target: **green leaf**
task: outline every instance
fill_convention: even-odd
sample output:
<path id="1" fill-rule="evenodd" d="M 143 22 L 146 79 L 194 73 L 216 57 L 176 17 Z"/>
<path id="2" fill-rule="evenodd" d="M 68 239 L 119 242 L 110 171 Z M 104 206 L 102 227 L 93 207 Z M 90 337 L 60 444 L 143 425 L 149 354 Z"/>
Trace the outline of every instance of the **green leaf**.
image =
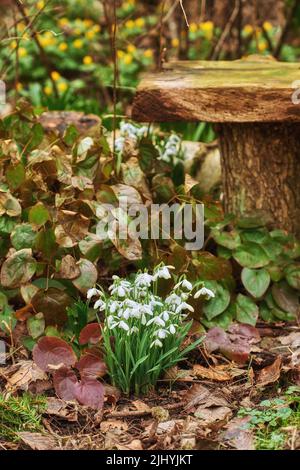
<path id="1" fill-rule="evenodd" d="M 36 243 L 36 249 L 41 252 L 44 256 L 46 260 L 47 259 L 50 260 L 54 253 L 57 246 L 55 234 L 52 228 L 48 230 L 42 230 L 37 234 Z"/>
<path id="2" fill-rule="evenodd" d="M 241 276 L 243 284 L 246 289 L 253 297 L 258 298 L 262 297 L 268 289 L 271 280 L 270 275 L 266 269 L 253 270 L 248 268 L 243 268 Z"/>
<path id="3" fill-rule="evenodd" d="M 19 287 L 23 284 L 25 284 L 32 278 L 36 271 L 37 265 L 36 260 L 32 256 L 32 250 L 28 249 L 24 249 L 16 252 L 9 257 L 3 264 L 1 269 L 0 278 L 1 283 L 3 287 L 14 288 Z"/>
<path id="4" fill-rule="evenodd" d="M 236 302 L 236 318 L 239 322 L 252 325 L 253 326 L 255 326 L 259 314 L 259 310 L 258 307 L 252 299 L 241 294 L 240 293 L 237 297 Z"/>
<path id="5" fill-rule="evenodd" d="M 215 297 L 208 301 L 203 307 L 203 312 L 205 313 L 206 317 L 209 321 L 216 317 L 222 313 L 226 310 L 230 303 L 230 292 L 226 289 L 220 284 L 214 281 L 205 282 L 205 286 L 210 289 L 215 293 Z"/>
<path id="6" fill-rule="evenodd" d="M 291 287 L 295 289 L 300 290 L 300 264 L 294 264 L 289 266 L 288 266 L 285 271 L 286 279 L 288 283 Z"/>
<path id="7" fill-rule="evenodd" d="M 299 312 L 299 298 L 297 292 L 290 287 L 285 281 L 272 285 L 272 294 L 275 301 L 281 310 L 292 313 L 293 315 L 297 315 Z"/>
<path id="8" fill-rule="evenodd" d="M 64 291 L 53 287 L 48 288 L 50 289 L 45 290 L 41 289 L 35 294 L 31 301 L 35 311 L 38 312 L 43 312 L 46 324 L 47 325 L 57 325 L 62 326 L 67 320 L 67 308 L 71 306 L 74 300 Z"/>
<path id="9" fill-rule="evenodd" d="M 242 231 L 241 236 L 243 241 L 246 242 L 253 242 L 258 244 L 262 244 L 267 241 L 269 237 L 269 232 L 265 229 L 261 229 L 259 230 L 246 230 Z"/>
<path id="10" fill-rule="evenodd" d="M 241 239 L 239 234 L 237 231 L 225 232 L 220 232 L 216 230 L 212 230 L 212 236 L 216 243 L 230 250 L 233 250 L 238 248 L 241 244 Z"/>
<path id="11" fill-rule="evenodd" d="M 239 248 L 233 252 L 233 257 L 241 266 L 251 268 L 258 268 L 263 267 L 269 264 L 270 260 L 267 254 L 263 248 L 260 245 L 250 242 L 245 243 Z"/>
<path id="12" fill-rule="evenodd" d="M 265 321 L 269 323 L 277 321 L 273 314 L 272 311 L 273 310 L 269 308 L 266 302 L 262 302 L 260 305 L 259 310 L 259 314 L 261 318 Z"/>
<path id="13" fill-rule="evenodd" d="M 29 210 L 29 214 L 28 216 L 29 222 L 37 226 L 42 226 L 50 219 L 50 215 L 47 209 L 43 204 L 39 202 Z"/>
<path id="14" fill-rule="evenodd" d="M 9 217 L 5 215 L 1 216 L 0 217 L 0 234 L 4 234 L 5 235 L 10 234 L 13 230 L 17 222 Z"/>
<path id="15" fill-rule="evenodd" d="M 3 333 L 10 334 L 12 332 L 16 325 L 17 321 L 13 310 L 9 305 L 5 305 L 1 312 L 0 313 L 0 329 L 5 332 Z"/>
<path id="16" fill-rule="evenodd" d="M 235 317 L 234 313 L 234 309 L 229 306 L 225 311 L 213 319 L 213 320 L 209 321 L 204 318 L 201 318 L 201 322 L 205 327 L 209 329 L 217 326 L 218 327 L 222 328 L 225 330 L 229 327 L 232 322 L 233 318 Z"/>
<path id="17" fill-rule="evenodd" d="M 153 168 L 154 168 L 155 162 L 159 157 L 159 152 L 150 139 L 146 138 L 142 138 L 139 145 L 139 161 L 141 168 L 144 172 L 148 174 L 152 172 Z"/>
<path id="18" fill-rule="evenodd" d="M 98 274 L 97 270 L 94 264 L 90 261 L 86 259 L 81 259 L 78 263 L 78 267 L 80 268 L 80 272 L 81 272 L 80 276 L 74 280 L 73 279 L 73 283 L 78 290 L 84 294 L 86 294 L 87 290 L 89 289 L 96 284 L 97 280 Z"/>
<path id="19" fill-rule="evenodd" d="M 36 232 L 35 232 L 30 224 L 19 224 L 21 225 L 16 225 L 11 235 L 11 240 L 13 247 L 17 250 L 19 250 L 27 248 L 32 248 L 34 244 L 36 237 Z"/>
<path id="20" fill-rule="evenodd" d="M 37 339 L 38 338 L 44 333 L 45 327 L 45 321 L 43 313 L 39 313 L 34 316 L 29 318 L 27 321 L 27 328 L 30 335 L 33 339 Z"/>
<path id="21" fill-rule="evenodd" d="M 24 167 L 22 163 L 20 163 L 16 166 L 11 166 L 7 169 L 6 174 L 6 178 L 8 183 L 11 190 L 15 190 L 19 188 L 23 183 L 25 180 L 25 172 Z"/>

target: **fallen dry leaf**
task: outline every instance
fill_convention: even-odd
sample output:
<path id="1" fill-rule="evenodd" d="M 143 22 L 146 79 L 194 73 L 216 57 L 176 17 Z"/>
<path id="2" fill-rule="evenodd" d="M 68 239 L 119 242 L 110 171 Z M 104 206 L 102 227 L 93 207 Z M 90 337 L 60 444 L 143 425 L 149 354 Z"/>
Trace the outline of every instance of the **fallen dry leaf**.
<path id="1" fill-rule="evenodd" d="M 226 407 L 216 407 L 204 408 L 200 406 L 196 411 L 195 413 L 195 417 L 199 418 L 199 423 L 202 425 L 209 425 L 215 423 L 219 421 L 223 421 L 227 420 L 232 417 L 232 412 L 230 408 Z"/>
<path id="2" fill-rule="evenodd" d="M 78 418 L 77 405 L 74 403 L 67 403 L 63 400 L 53 397 L 49 397 L 47 400 L 47 407 L 44 414 L 55 416 L 61 418 L 70 422 L 77 422 Z"/>
<path id="3" fill-rule="evenodd" d="M 224 370 L 222 366 L 209 367 L 209 368 L 201 366 L 202 365 L 194 364 L 192 374 L 197 377 L 206 378 L 210 380 L 219 381 L 221 381 L 219 382 L 231 380 L 232 376 L 229 372 Z"/>
<path id="4" fill-rule="evenodd" d="M 137 411 L 144 412 L 150 412 L 151 410 L 151 408 L 144 402 L 140 400 L 134 400 L 133 402 L 132 400 L 132 404 L 136 409 Z"/>
<path id="5" fill-rule="evenodd" d="M 250 417 L 244 417 L 242 418 L 235 418 L 228 423 L 226 427 L 227 428 L 223 436 L 223 440 L 229 444 L 233 447 L 238 450 L 255 450 L 254 440 L 252 432 L 249 426 Z"/>
<path id="6" fill-rule="evenodd" d="M 116 420 L 106 420 L 108 421 L 103 421 L 100 426 L 100 428 L 101 432 L 106 433 L 109 431 L 118 430 L 123 431 L 127 431 L 128 429 L 128 423 L 127 425 L 126 421 Z"/>
<path id="7" fill-rule="evenodd" d="M 9 391 L 14 391 L 19 389 L 22 390 L 27 391 L 30 384 L 39 380 L 47 380 L 47 374 L 43 371 L 32 361 L 28 360 L 29 361 L 21 361 L 17 364 L 19 367 L 17 371 L 7 379 L 6 390 Z M 6 374 L 9 376 L 9 369 Z"/>
<path id="8" fill-rule="evenodd" d="M 201 405 L 204 409 L 212 406 L 223 406 L 225 407 L 230 406 L 225 398 L 222 394 L 222 392 L 218 390 L 213 392 L 209 389 L 200 384 L 194 384 L 186 393 L 184 396 L 184 400 L 186 401 L 185 411 L 189 411 L 195 407 Z"/>
<path id="9" fill-rule="evenodd" d="M 39 433 L 21 432 L 19 432 L 18 435 L 22 441 L 22 442 L 28 446 L 33 450 L 53 450 L 57 449 L 57 445 L 56 440 L 52 436 Z"/>
<path id="10" fill-rule="evenodd" d="M 275 382 L 279 380 L 282 366 L 282 360 L 280 356 L 276 358 L 276 359 L 272 364 L 262 369 L 257 376 L 256 385 L 260 386 L 264 386 Z"/>

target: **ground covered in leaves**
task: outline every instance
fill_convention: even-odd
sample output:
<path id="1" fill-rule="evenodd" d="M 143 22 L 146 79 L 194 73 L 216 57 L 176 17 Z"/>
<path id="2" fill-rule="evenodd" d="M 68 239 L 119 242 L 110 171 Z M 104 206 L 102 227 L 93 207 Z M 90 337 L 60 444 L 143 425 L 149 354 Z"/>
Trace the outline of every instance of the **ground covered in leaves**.
<path id="1" fill-rule="evenodd" d="M 65 402 L 55 397 L 52 383 L 47 374 L 37 368 L 23 348 L 19 347 L 9 359 L 9 365 L 0 368 L 0 448 L 5 449 L 73 449 L 140 450 L 173 450 L 264 449 L 275 450 L 300 448 L 300 333 L 299 327 L 280 324 L 271 326 L 261 323 L 255 328 L 248 325 L 233 324 L 226 333 L 218 328 L 211 329 L 201 347 L 190 355 L 187 361 L 172 370 L 160 381 L 157 389 L 145 397 L 126 397 L 109 385 L 105 385 L 105 407 L 98 412 L 71 402 Z"/>

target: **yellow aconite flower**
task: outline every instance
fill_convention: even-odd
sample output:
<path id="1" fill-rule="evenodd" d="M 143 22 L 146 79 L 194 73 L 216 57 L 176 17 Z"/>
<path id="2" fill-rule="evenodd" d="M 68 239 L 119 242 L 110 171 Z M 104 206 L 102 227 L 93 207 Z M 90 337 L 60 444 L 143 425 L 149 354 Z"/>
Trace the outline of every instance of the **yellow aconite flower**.
<path id="1" fill-rule="evenodd" d="M 21 22 L 17 25 L 17 30 L 20 32 L 24 31 L 24 30 L 26 27 L 25 23 Z"/>
<path id="2" fill-rule="evenodd" d="M 123 58 L 124 64 L 129 65 L 132 63 L 133 59 L 132 55 L 130 54 L 125 54 Z"/>
<path id="3" fill-rule="evenodd" d="M 189 27 L 190 31 L 190 32 L 194 33 L 197 32 L 198 28 L 197 24 L 195 23 L 191 23 Z"/>
<path id="4" fill-rule="evenodd" d="M 45 6 L 45 2 L 42 0 L 41 0 L 37 2 L 37 8 L 40 10 L 44 8 Z"/>
<path id="5" fill-rule="evenodd" d="M 258 26 L 255 30 L 255 35 L 258 40 L 261 36 L 262 34 L 262 29 L 259 27 Z"/>
<path id="6" fill-rule="evenodd" d="M 10 46 L 11 49 L 15 49 L 17 46 L 17 42 L 18 41 L 15 40 L 11 41 Z"/>
<path id="7" fill-rule="evenodd" d="M 80 28 L 76 28 L 73 30 L 73 34 L 77 36 L 81 35 L 82 31 Z"/>
<path id="8" fill-rule="evenodd" d="M 273 26 L 270 22 L 266 21 L 263 24 L 263 26 L 264 30 L 268 32 L 272 31 L 273 27 Z"/>
<path id="9" fill-rule="evenodd" d="M 51 72 L 51 77 L 54 81 L 58 81 L 61 77 L 62 76 L 58 73 L 60 72 L 54 71 Z"/>
<path id="10" fill-rule="evenodd" d="M 94 33 L 97 33 L 101 31 L 101 29 L 100 25 L 96 24 L 95 26 L 94 24 L 92 31 L 93 29 Z"/>
<path id="11" fill-rule="evenodd" d="M 128 54 L 129 53 L 134 53 L 136 51 L 136 47 L 132 44 L 129 44 L 127 47 Z"/>
<path id="12" fill-rule="evenodd" d="M 93 59 L 92 57 L 87 55 L 87 57 L 86 55 L 83 59 L 83 63 L 86 65 L 89 65 L 93 63 Z"/>
<path id="13" fill-rule="evenodd" d="M 68 44 L 64 42 L 62 43 L 58 46 L 59 50 L 63 52 L 67 50 L 68 48 Z"/>
<path id="14" fill-rule="evenodd" d="M 61 84 L 60 82 L 57 86 L 58 90 L 61 92 L 65 92 L 68 88 L 68 87 L 67 83 L 63 82 Z"/>
<path id="15" fill-rule="evenodd" d="M 92 40 L 95 36 L 95 32 L 92 30 L 88 30 L 90 31 L 87 31 L 85 35 L 87 39 Z"/>
<path id="16" fill-rule="evenodd" d="M 81 39 L 77 39 L 73 42 L 73 46 L 77 49 L 79 49 L 83 47 L 83 41 Z"/>
<path id="17" fill-rule="evenodd" d="M 135 25 L 140 28 L 141 28 L 145 26 L 145 19 L 143 18 L 138 18 L 137 20 L 136 18 Z"/>
<path id="18" fill-rule="evenodd" d="M 173 38 L 171 43 L 174 48 L 175 48 L 179 47 L 180 42 L 178 38 Z"/>
<path id="19" fill-rule="evenodd" d="M 147 58 L 152 58 L 153 56 L 153 51 L 150 49 L 148 49 L 144 51 L 144 56 Z"/>
<path id="20" fill-rule="evenodd" d="M 52 88 L 50 86 L 46 86 L 44 89 L 44 93 L 47 95 L 51 95 L 52 93 Z"/>
<path id="21" fill-rule="evenodd" d="M 268 46 L 267 42 L 268 41 L 263 40 L 259 41 L 258 46 L 258 50 L 261 52 L 263 52 L 267 50 Z"/>
<path id="22" fill-rule="evenodd" d="M 93 21 L 89 19 L 84 19 L 83 22 L 84 26 L 87 27 L 91 27 L 93 25 Z"/>
<path id="23" fill-rule="evenodd" d="M 118 50 L 117 52 L 117 56 L 120 60 L 121 59 L 123 58 L 125 54 L 124 51 L 120 50 Z"/>
<path id="24" fill-rule="evenodd" d="M 206 22 L 202 22 L 199 26 L 201 31 L 203 32 L 206 39 L 211 40 L 213 36 L 214 30 L 214 23 L 211 21 L 207 21 Z"/>
<path id="25" fill-rule="evenodd" d="M 135 26 L 135 22 L 133 20 L 129 20 L 125 22 L 125 27 L 128 29 L 133 29 Z"/>
<path id="26" fill-rule="evenodd" d="M 59 26 L 63 27 L 68 25 L 69 23 L 69 22 L 68 18 L 64 18 L 66 17 L 62 18 L 58 21 Z"/>
<path id="27" fill-rule="evenodd" d="M 24 47 L 20 47 L 18 50 L 19 57 L 25 57 L 27 55 L 27 51 Z"/>
<path id="28" fill-rule="evenodd" d="M 16 87 L 17 91 L 21 91 L 23 88 L 23 87 L 22 83 L 18 82 L 17 81 Z"/>
<path id="29" fill-rule="evenodd" d="M 252 25 L 248 24 L 246 24 L 243 29 L 243 32 L 248 35 L 253 34 L 253 32 L 254 30 Z"/>

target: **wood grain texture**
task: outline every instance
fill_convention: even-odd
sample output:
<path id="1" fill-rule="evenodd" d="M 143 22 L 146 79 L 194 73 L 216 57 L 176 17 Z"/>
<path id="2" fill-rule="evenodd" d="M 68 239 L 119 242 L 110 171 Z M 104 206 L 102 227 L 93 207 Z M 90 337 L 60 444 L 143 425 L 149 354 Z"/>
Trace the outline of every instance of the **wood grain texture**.
<path id="1" fill-rule="evenodd" d="M 300 63 L 283 63 L 270 60 L 241 60 L 230 62 L 184 61 L 167 64 L 161 73 L 149 74 L 145 75 L 138 89 L 134 102 L 132 115 L 133 119 L 144 122 L 183 121 L 200 121 L 224 123 L 229 122 L 243 123 L 260 122 L 300 122 L 300 105 L 293 104 L 292 99 L 294 82 L 300 80 Z"/>

